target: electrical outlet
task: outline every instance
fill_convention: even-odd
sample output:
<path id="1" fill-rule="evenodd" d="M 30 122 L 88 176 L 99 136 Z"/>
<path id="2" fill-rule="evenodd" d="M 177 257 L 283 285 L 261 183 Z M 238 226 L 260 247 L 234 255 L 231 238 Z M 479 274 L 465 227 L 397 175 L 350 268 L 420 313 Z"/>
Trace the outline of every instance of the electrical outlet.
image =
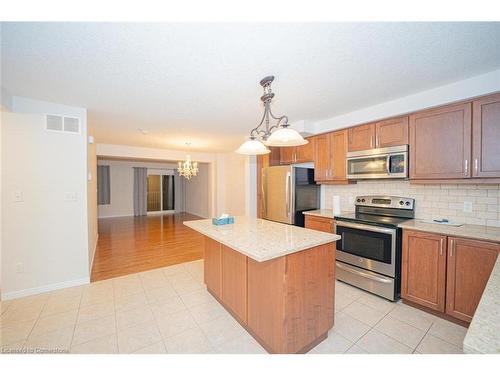
<path id="1" fill-rule="evenodd" d="M 14 190 L 12 194 L 12 198 L 13 202 L 23 202 L 23 192 L 19 190 Z"/>
<path id="2" fill-rule="evenodd" d="M 24 264 L 22 263 L 17 263 L 16 266 L 16 273 L 23 273 L 24 271 Z"/>
<path id="3" fill-rule="evenodd" d="M 464 213 L 472 213 L 473 207 L 473 206 L 472 202 L 468 201 L 464 201 L 463 210 Z"/>

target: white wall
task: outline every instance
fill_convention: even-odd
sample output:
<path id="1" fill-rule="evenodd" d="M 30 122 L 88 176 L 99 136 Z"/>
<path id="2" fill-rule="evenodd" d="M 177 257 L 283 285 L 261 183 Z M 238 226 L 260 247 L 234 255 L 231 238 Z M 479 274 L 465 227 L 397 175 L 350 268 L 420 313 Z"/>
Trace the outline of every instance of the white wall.
<path id="1" fill-rule="evenodd" d="M 248 157 L 231 152 L 229 153 L 222 153 L 217 155 L 217 210 L 217 216 L 223 213 L 238 216 L 247 215 L 248 206 L 247 201 L 249 193 L 252 189 L 248 173 Z"/>
<path id="2" fill-rule="evenodd" d="M 210 218 L 209 201 L 209 191 L 210 185 L 209 183 L 208 164 L 199 164 L 199 172 L 197 176 L 192 178 L 188 181 L 185 181 L 185 211 L 192 214 L 205 218 Z"/>
<path id="3" fill-rule="evenodd" d="M 30 114 L 2 112 L 2 149 L 2 265 L 2 299 L 8 299 L 55 289 L 89 282 L 89 262 L 87 208 L 87 174 L 86 109 L 78 108 L 14 97 L 12 109 Z M 45 119 L 42 113 L 57 113 L 81 118 L 82 134 L 68 134 L 44 131 Z M 71 201 L 64 200 L 67 192 L 76 193 L 76 200 Z M 14 202 L 14 192 L 22 192 L 22 201 Z"/>
<path id="4" fill-rule="evenodd" d="M 133 167 L 157 168 L 166 169 L 172 169 L 176 167 L 173 163 L 158 163 L 134 161 L 122 160 L 105 160 L 99 159 L 97 165 L 110 165 L 110 205 L 98 205 L 98 218 L 126 216 L 134 216 L 133 205 Z"/>
<path id="5" fill-rule="evenodd" d="M 87 207 L 88 229 L 88 244 L 89 272 L 91 272 L 94 257 L 97 245 L 98 235 L 98 227 L 97 188 L 97 166 L 96 147 L 92 137 L 92 131 L 88 128 L 87 147 L 87 180 L 88 178 L 87 187 Z M 92 142 L 90 142 L 90 138 L 92 138 Z"/>

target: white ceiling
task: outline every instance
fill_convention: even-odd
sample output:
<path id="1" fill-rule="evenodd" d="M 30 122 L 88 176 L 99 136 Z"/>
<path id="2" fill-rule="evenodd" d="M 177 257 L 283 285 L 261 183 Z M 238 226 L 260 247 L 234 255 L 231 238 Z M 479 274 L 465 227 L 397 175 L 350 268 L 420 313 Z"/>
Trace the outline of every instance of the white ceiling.
<path id="1" fill-rule="evenodd" d="M 254 24 L 34 23 L 2 23 L 2 83 L 12 94 L 88 108 L 89 123 L 95 130 L 96 142 L 180 149 L 185 149 L 184 143 L 190 140 L 192 149 L 203 151 L 233 150 L 261 118 L 259 79 L 272 73 L 276 77 L 273 87 L 276 94 L 273 109 L 276 114 L 287 114 L 291 122 L 302 120 L 320 120 L 500 68 L 500 23 L 408 23 Z M 142 135 L 137 128 L 148 129 L 149 135 Z"/>

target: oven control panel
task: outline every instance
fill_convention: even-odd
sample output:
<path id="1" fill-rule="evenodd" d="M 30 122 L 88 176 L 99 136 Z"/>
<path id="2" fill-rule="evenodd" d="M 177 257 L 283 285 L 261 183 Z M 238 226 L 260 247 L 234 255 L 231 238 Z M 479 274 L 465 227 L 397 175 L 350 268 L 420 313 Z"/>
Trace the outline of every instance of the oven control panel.
<path id="1" fill-rule="evenodd" d="M 357 196 L 355 202 L 355 206 L 363 206 L 385 208 L 393 208 L 402 209 L 413 210 L 414 206 L 414 198 L 409 198 L 393 196 Z"/>

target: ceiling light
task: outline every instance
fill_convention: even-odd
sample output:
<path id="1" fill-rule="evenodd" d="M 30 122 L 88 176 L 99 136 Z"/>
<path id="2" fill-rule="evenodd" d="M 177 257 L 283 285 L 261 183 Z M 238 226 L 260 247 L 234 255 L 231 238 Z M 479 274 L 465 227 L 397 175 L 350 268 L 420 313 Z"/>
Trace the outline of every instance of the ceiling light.
<path id="1" fill-rule="evenodd" d="M 250 139 L 241 145 L 236 152 L 241 154 L 252 155 L 257 155 L 271 152 L 265 146 L 287 147 L 303 145 L 309 143 L 297 131 L 288 128 L 288 117 L 284 115 L 277 117 L 271 111 L 270 105 L 274 95 L 271 88 L 271 84 L 274 80 L 274 76 L 267 76 L 260 81 L 260 84 L 263 88 L 264 93 L 261 97 L 261 100 L 264 104 L 264 113 L 258 126 L 251 130 L 250 135 Z M 270 125 L 271 119 L 276 120 L 276 125 Z M 276 131 L 272 133 L 275 129 Z"/>
<path id="2" fill-rule="evenodd" d="M 178 169 L 179 175 L 185 177 L 189 181 L 192 177 L 197 176 L 198 171 L 199 171 L 197 162 L 192 162 L 191 159 L 190 155 L 186 155 L 186 160 L 182 162 L 180 160 L 178 163 Z M 191 142 L 186 142 L 186 144 L 189 148 L 190 143 Z"/>

